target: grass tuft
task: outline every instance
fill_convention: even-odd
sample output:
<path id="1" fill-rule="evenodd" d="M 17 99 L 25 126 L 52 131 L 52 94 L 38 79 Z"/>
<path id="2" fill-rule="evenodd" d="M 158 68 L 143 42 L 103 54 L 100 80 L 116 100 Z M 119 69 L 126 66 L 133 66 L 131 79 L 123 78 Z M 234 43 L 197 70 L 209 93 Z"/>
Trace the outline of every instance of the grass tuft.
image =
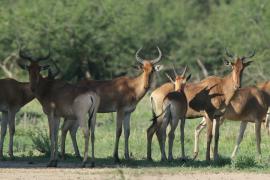
<path id="1" fill-rule="evenodd" d="M 240 155 L 236 157 L 237 158 L 232 161 L 232 165 L 230 165 L 234 168 L 239 169 L 243 169 L 247 168 L 256 167 L 257 165 L 257 163 L 254 156 Z"/>

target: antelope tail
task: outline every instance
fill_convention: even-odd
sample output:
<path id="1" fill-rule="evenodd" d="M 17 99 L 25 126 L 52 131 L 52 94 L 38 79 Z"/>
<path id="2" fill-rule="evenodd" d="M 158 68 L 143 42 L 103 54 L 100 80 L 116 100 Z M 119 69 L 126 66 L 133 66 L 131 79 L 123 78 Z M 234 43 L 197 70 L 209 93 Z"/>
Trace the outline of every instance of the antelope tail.
<path id="1" fill-rule="evenodd" d="M 95 106 L 94 101 L 92 96 L 90 97 L 91 103 L 91 108 L 90 106 L 89 117 L 88 124 L 89 130 L 91 126 L 91 122 L 94 114 L 95 108 Z"/>
<path id="2" fill-rule="evenodd" d="M 152 119 L 149 121 L 153 121 L 153 123 L 156 123 L 158 118 L 165 112 L 160 113 L 162 114 L 156 115 L 156 111 L 155 113 L 156 109 L 153 98 L 151 96 L 150 100 L 151 104 L 152 115 Z"/>
<path id="3" fill-rule="evenodd" d="M 151 107 L 152 111 L 152 119 L 149 121 L 152 121 L 154 125 L 156 123 L 158 118 L 164 114 L 166 111 L 167 113 L 167 111 L 170 107 L 170 105 L 169 105 L 164 109 L 166 110 L 162 110 L 162 112 L 158 115 L 156 115 L 155 111 L 155 107 L 153 98 L 151 96 L 150 102 L 151 100 L 151 105 L 152 109 Z"/>

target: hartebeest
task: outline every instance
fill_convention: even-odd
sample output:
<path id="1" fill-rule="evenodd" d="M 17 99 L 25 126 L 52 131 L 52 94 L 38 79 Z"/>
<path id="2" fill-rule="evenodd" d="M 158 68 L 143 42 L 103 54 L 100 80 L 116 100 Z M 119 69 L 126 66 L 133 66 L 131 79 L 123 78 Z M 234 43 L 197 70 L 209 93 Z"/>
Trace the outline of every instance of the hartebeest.
<path id="1" fill-rule="evenodd" d="M 15 116 L 18 111 L 26 104 L 34 99 L 34 95 L 32 92 L 30 88 L 30 84 L 28 83 L 19 82 L 13 79 L 1 79 L 0 82 L 0 110 L 2 113 L 1 129 L 0 150 L 0 159 L 3 159 L 3 148 L 4 140 L 6 133 L 7 129 L 7 125 L 9 125 L 9 134 L 10 138 L 9 143 L 9 149 L 8 153 L 12 160 L 13 158 L 14 160 L 13 149 L 13 139 L 15 132 Z"/>
<path id="2" fill-rule="evenodd" d="M 214 120 L 218 122 L 223 115 L 231 99 L 237 90 L 240 88 L 241 85 L 242 71 L 253 61 L 245 62 L 245 60 L 254 56 L 255 52 L 253 52 L 250 56 L 246 57 L 239 57 L 234 59 L 234 62 L 230 62 L 226 60 L 226 65 L 230 66 L 232 69 L 231 73 L 224 77 L 211 76 L 197 83 L 190 83 L 186 85 L 185 90 L 185 94 L 187 98 L 188 104 L 188 108 L 186 118 L 190 118 L 207 117 L 208 121 L 207 122 L 207 143 L 206 160 L 209 161 L 210 159 L 210 146 L 212 138 L 213 122 Z M 153 92 L 151 96 L 155 105 L 156 111 L 160 112 L 162 108 L 161 102 L 167 94 L 167 93 L 172 91 L 173 87 L 173 84 L 165 84 Z M 156 125 L 149 128 L 147 132 L 148 145 L 147 146 L 147 158 L 151 160 L 151 146 L 153 134 L 156 132 L 159 142 L 161 147 L 161 138 L 160 127 L 162 120 L 161 118 L 158 118 Z M 219 129 L 219 123 L 215 123 L 215 131 L 214 160 L 218 160 L 218 151 Z M 230 58 L 234 57 L 226 51 L 226 53 Z"/>
<path id="3" fill-rule="evenodd" d="M 235 94 L 230 102 L 229 106 L 228 106 L 226 111 L 220 122 L 220 125 L 226 119 L 236 121 L 241 121 L 239 133 L 235 147 L 233 152 L 231 156 L 233 158 L 236 154 L 238 150 L 240 144 L 243 138 L 244 132 L 246 128 L 248 122 L 252 122 L 255 123 L 256 142 L 257 148 L 257 153 L 261 155 L 261 149 L 260 145 L 261 139 L 261 124 L 265 119 L 267 111 L 268 106 L 266 101 L 261 90 L 255 87 L 247 87 L 243 88 L 240 88 Z M 199 137 L 200 133 L 204 128 L 206 126 L 206 122 L 205 117 L 195 129 L 195 135 L 194 158 L 196 158 L 198 154 L 199 148 L 198 144 L 199 142 Z"/>
<path id="4" fill-rule="evenodd" d="M 118 149 L 119 143 L 119 139 L 121 135 L 122 131 L 122 126 L 124 127 L 125 143 L 125 159 L 129 159 L 129 148 L 128 141 L 130 133 L 130 119 L 131 113 L 135 110 L 138 103 L 144 96 L 148 90 L 150 86 L 153 77 L 153 73 L 160 70 L 161 66 L 156 64 L 160 62 L 162 55 L 161 50 L 157 47 L 159 55 L 156 59 L 151 60 L 143 59 L 139 57 L 140 49 L 136 52 L 136 59 L 139 64 L 140 69 L 143 71 L 139 76 L 135 77 L 121 77 L 111 80 L 104 81 L 88 80 L 81 82 L 80 85 L 96 92 L 100 97 L 100 105 L 98 111 L 100 113 L 117 112 L 116 133 L 116 137 L 114 151 L 114 158 L 116 162 L 119 162 Z M 72 125 L 64 125 L 63 134 L 66 135 L 66 131 L 70 128 L 75 129 Z M 62 154 L 64 154 L 64 147 L 62 147 Z M 65 135 L 62 139 L 62 144 L 64 141 Z M 70 123 L 69 121 L 65 121 L 66 123 Z M 77 142 L 73 142 L 74 145 Z"/>
<path id="5" fill-rule="evenodd" d="M 49 68 L 49 65 L 41 65 L 40 61 L 46 60 L 50 57 L 50 53 L 45 57 L 35 58 L 27 54 L 23 53 L 20 48 L 19 54 L 23 61 L 17 61 L 21 68 L 28 70 L 30 82 L 30 86 L 35 96 L 38 100 L 42 106 L 44 112 L 48 117 L 50 133 L 51 145 L 51 155 L 50 160 L 48 164 L 49 167 L 57 166 L 58 138 L 59 121 L 61 116 L 68 119 L 74 119 L 74 121 L 78 121 L 79 125 L 83 128 L 83 131 L 85 139 L 85 148 L 83 162 L 82 166 L 84 167 L 86 163 L 88 156 L 88 149 L 90 133 L 91 128 L 92 161 L 92 166 L 94 166 L 94 135 L 96 118 L 96 114 L 99 104 L 99 96 L 95 93 L 85 88 L 74 85 L 69 84 L 61 80 L 56 80 L 52 78 L 45 78 L 39 73 L 43 69 Z M 86 115 L 89 114 L 89 120 L 86 120 Z M 27 65 L 26 62 L 31 63 Z"/>
<path id="6" fill-rule="evenodd" d="M 258 82 L 257 87 L 263 92 L 264 98 L 267 104 L 268 108 L 267 117 L 266 115 L 265 125 L 267 129 L 268 134 L 270 134 L 270 130 L 269 127 L 270 129 L 269 123 L 270 125 L 270 81 L 265 81 L 267 82 L 259 83 Z"/>
<path id="7" fill-rule="evenodd" d="M 184 135 L 185 117 L 187 109 L 187 100 L 184 92 L 184 88 L 187 81 L 189 80 L 190 76 L 186 77 L 185 78 L 186 69 L 185 67 L 184 73 L 183 71 L 182 75 L 177 75 L 176 71 L 174 71 L 175 73 L 175 79 L 173 82 L 173 79 L 168 75 L 167 75 L 173 84 L 174 83 L 175 89 L 175 91 L 168 93 L 165 97 L 163 103 L 163 113 L 162 117 L 163 119 L 160 131 L 161 131 L 162 137 L 161 155 L 161 159 L 162 161 L 166 160 L 165 148 L 166 134 L 166 130 L 169 123 L 170 123 L 171 128 L 168 137 L 169 135 L 169 145 L 168 160 L 173 160 L 173 156 L 172 152 L 174 137 L 175 139 L 175 135 L 174 133 L 180 119 L 180 134 L 182 155 L 183 159 L 185 157 L 184 148 Z M 154 110 L 153 113 L 153 125 L 157 119 L 157 117 L 154 113 Z"/>

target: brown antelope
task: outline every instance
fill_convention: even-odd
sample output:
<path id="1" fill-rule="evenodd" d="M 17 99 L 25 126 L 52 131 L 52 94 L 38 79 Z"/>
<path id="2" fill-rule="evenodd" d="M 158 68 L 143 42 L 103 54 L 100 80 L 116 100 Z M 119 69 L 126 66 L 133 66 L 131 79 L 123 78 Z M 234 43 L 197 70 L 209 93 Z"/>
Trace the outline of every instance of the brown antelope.
<path id="1" fill-rule="evenodd" d="M 180 120 L 180 134 L 181 143 L 182 157 L 185 157 L 184 146 L 184 135 L 185 117 L 187 109 L 187 100 L 184 91 L 184 87 L 186 83 L 190 77 L 191 76 L 185 77 L 186 67 L 182 75 L 177 75 L 175 70 L 175 81 L 172 80 L 169 75 L 167 75 L 168 77 L 175 86 L 175 91 L 168 93 L 164 99 L 163 104 L 163 117 L 162 115 L 163 121 L 161 127 L 162 138 L 161 155 L 161 159 L 162 161 L 166 160 L 165 148 L 166 134 L 166 130 L 169 123 L 170 123 L 171 129 L 169 135 L 169 148 L 168 159 L 169 161 L 173 160 L 172 150 L 173 146 L 173 142 L 175 137 L 174 133 Z M 157 115 L 156 117 L 154 114 L 153 123 L 154 125 L 156 120 Z"/>
<path id="2" fill-rule="evenodd" d="M 129 159 L 129 148 L 128 141 L 130 133 L 130 119 L 131 113 L 135 110 L 138 103 L 144 96 L 148 90 L 153 77 L 154 72 L 160 70 L 161 66 L 156 64 L 161 61 L 162 54 L 159 48 L 157 47 L 159 55 L 156 59 L 151 60 L 143 59 L 139 57 L 140 49 L 136 52 L 136 59 L 142 72 L 139 76 L 135 77 L 127 77 L 125 76 L 110 80 L 103 81 L 89 80 L 81 82 L 80 85 L 96 92 L 100 97 L 100 105 L 98 111 L 100 113 L 117 112 L 116 133 L 116 138 L 114 150 L 114 158 L 116 162 L 119 162 L 118 149 L 119 143 L 119 139 L 121 135 L 122 131 L 122 126 L 124 127 L 125 145 L 125 159 Z M 76 130 L 76 124 L 75 129 L 69 121 L 65 121 L 66 125 L 64 124 L 62 131 L 64 135 L 62 138 L 62 143 L 64 143 L 66 134 L 68 130 L 73 130 L 73 136 L 76 138 L 74 135 L 74 129 Z M 62 145 L 62 155 L 64 155 L 64 148 Z M 73 141 L 73 145 L 77 143 Z"/>
<path id="3" fill-rule="evenodd" d="M 197 83 L 190 83 L 185 86 L 185 94 L 187 98 L 188 104 L 188 108 L 186 118 L 190 118 L 207 117 L 207 143 L 206 160 L 209 161 L 210 159 L 210 145 L 212 140 L 213 120 L 218 122 L 220 118 L 224 113 L 231 99 L 237 90 L 240 88 L 241 85 L 242 71 L 253 61 L 245 62 L 245 60 L 254 56 L 255 52 L 254 52 L 248 57 L 235 58 L 233 63 L 226 60 L 226 65 L 230 66 L 232 69 L 231 73 L 224 77 L 211 76 Z M 173 91 L 173 84 L 165 84 L 159 88 L 154 91 L 151 96 L 155 105 L 156 111 L 156 115 L 162 111 L 162 106 L 161 102 L 167 94 L 169 92 Z M 151 160 L 151 146 L 153 134 L 156 133 L 161 148 L 161 143 L 162 137 L 159 129 L 162 123 L 162 118 L 157 118 L 156 124 L 151 126 L 147 131 L 147 138 L 148 142 L 147 149 L 147 158 Z M 214 130 L 215 139 L 214 146 L 214 160 L 218 160 L 218 151 L 219 129 L 219 124 L 220 123 L 215 123 Z M 234 57 L 226 51 L 226 53 L 230 58 Z"/>
<path id="4" fill-rule="evenodd" d="M 241 121 L 239 133 L 235 147 L 231 157 L 234 158 L 238 150 L 240 144 L 243 138 L 244 132 L 246 128 L 248 122 L 252 122 L 255 123 L 256 142 L 257 148 L 257 153 L 261 155 L 261 149 L 260 145 L 261 139 L 261 124 L 265 119 L 266 114 L 268 106 L 266 101 L 261 90 L 255 87 L 247 87 L 243 88 L 240 88 L 235 94 L 230 102 L 229 106 L 228 106 L 226 111 L 220 122 L 220 126 L 225 119 L 236 121 Z M 206 125 L 206 121 L 204 117 L 200 124 L 196 127 L 195 132 L 195 139 L 194 154 L 195 154 L 194 158 L 196 158 L 198 154 L 199 148 L 198 144 L 199 142 L 199 137 L 200 133 Z"/>
<path id="5" fill-rule="evenodd" d="M 50 160 L 48 164 L 49 167 L 57 167 L 58 137 L 59 121 L 61 117 L 69 119 L 74 119 L 74 121 L 78 121 L 78 123 L 83 129 L 84 136 L 85 140 L 85 148 L 83 161 L 82 166 L 84 167 L 86 164 L 88 156 L 88 147 L 89 143 L 90 131 L 91 130 L 92 161 L 91 165 L 94 166 L 94 135 L 96 118 L 96 114 L 99 104 L 99 97 L 93 92 L 88 89 L 74 85 L 72 85 L 60 80 L 56 80 L 52 78 L 44 78 L 40 73 L 41 70 L 49 68 L 49 65 L 41 65 L 40 62 L 46 60 L 50 57 L 50 53 L 45 57 L 35 58 L 22 52 L 20 48 L 19 55 L 23 61 L 17 61 L 21 68 L 28 70 L 30 82 L 30 86 L 35 96 L 38 100 L 42 106 L 44 112 L 48 117 L 50 133 L 51 145 L 51 155 Z M 87 121 L 85 116 L 89 113 L 89 120 Z M 26 64 L 27 61 L 30 64 Z"/>
<path id="6" fill-rule="evenodd" d="M 268 107 L 268 111 L 266 116 L 265 125 L 266 129 L 267 127 L 268 136 L 270 133 L 269 125 L 270 121 L 270 81 L 268 81 L 261 83 L 257 84 L 257 86 L 262 92 L 264 96 L 264 98 L 266 102 Z"/>
<path id="7" fill-rule="evenodd" d="M 0 92 L 0 110 L 2 113 L 1 129 L 0 150 L 0 159 L 4 159 L 3 154 L 3 144 L 7 129 L 7 125 L 9 125 L 9 134 L 10 138 L 9 143 L 9 149 L 8 153 L 12 160 L 13 158 L 14 160 L 13 149 L 13 139 L 15 132 L 15 116 L 18 111 L 26 104 L 34 99 L 34 95 L 32 92 L 30 88 L 30 84 L 28 83 L 19 82 L 13 79 L 0 79 L 0 83 L 1 87 Z"/>

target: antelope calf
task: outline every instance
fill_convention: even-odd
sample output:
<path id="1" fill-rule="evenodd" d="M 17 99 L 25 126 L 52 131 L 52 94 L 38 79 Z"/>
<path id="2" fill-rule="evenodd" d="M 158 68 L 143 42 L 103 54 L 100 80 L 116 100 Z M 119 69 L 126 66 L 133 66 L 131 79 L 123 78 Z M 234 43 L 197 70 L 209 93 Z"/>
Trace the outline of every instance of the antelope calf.
<path id="1" fill-rule="evenodd" d="M 18 111 L 26 104 L 34 99 L 34 95 L 31 90 L 30 88 L 30 84 L 29 83 L 25 83 L 19 82 L 13 79 L 0 79 L 0 110 L 2 113 L 1 129 L 0 148 L 0 159 L 3 159 L 3 146 L 6 133 L 8 124 L 9 126 L 9 134 L 10 138 L 9 143 L 9 149 L 8 153 L 12 160 L 13 158 L 14 160 L 13 149 L 13 140 L 15 132 L 15 116 Z"/>
<path id="2" fill-rule="evenodd" d="M 135 110 L 138 103 L 144 96 L 148 90 L 152 81 L 153 76 L 155 71 L 159 71 L 161 68 L 161 66 L 157 64 L 161 61 L 162 54 L 159 48 L 157 48 L 159 55 L 157 58 L 150 60 L 146 59 L 142 59 L 139 55 L 141 48 L 136 53 L 136 59 L 142 72 L 141 74 L 135 77 L 128 77 L 124 76 L 120 77 L 110 80 L 102 81 L 92 80 L 88 80 L 80 82 L 79 85 L 95 92 L 100 96 L 100 105 L 98 109 L 98 113 L 116 112 L 117 116 L 116 125 L 116 137 L 113 158 L 114 156 L 115 162 L 119 162 L 118 150 L 119 142 L 120 137 L 122 133 L 122 127 L 124 127 L 125 149 L 125 159 L 129 159 L 129 146 L 128 142 L 130 134 L 130 119 L 131 113 Z M 65 138 L 68 130 L 70 131 L 72 136 L 73 144 L 76 144 L 76 124 L 74 125 L 69 121 L 65 121 L 63 126 L 62 133 L 62 157 L 65 153 L 64 146 Z"/>
<path id="3" fill-rule="evenodd" d="M 47 115 L 49 123 L 51 146 L 51 153 L 50 160 L 47 167 L 57 167 L 58 137 L 58 133 L 60 116 L 68 119 L 72 119 L 77 122 L 83 128 L 83 132 L 85 140 L 85 145 L 84 156 L 82 166 L 84 167 L 86 164 L 88 156 L 88 151 L 90 132 L 91 129 L 92 160 L 91 166 L 94 166 L 94 143 L 95 133 L 96 113 L 98 109 L 99 103 L 99 96 L 95 93 L 85 88 L 74 85 L 72 85 L 60 80 L 56 80 L 52 78 L 44 78 L 40 73 L 41 70 L 47 69 L 51 66 L 47 65 L 41 65 L 40 62 L 46 60 L 50 57 L 50 53 L 45 57 L 35 58 L 21 51 L 20 48 L 19 54 L 22 60 L 17 62 L 21 68 L 28 70 L 30 82 L 30 86 L 35 96 L 38 100 L 42 106 L 44 113 Z M 86 120 L 87 113 L 89 116 L 89 120 Z"/>
<path id="4" fill-rule="evenodd" d="M 166 134 L 166 130 L 169 123 L 170 123 L 171 129 L 169 135 L 169 147 L 168 160 L 173 160 L 172 150 L 173 148 L 173 143 L 175 136 L 174 132 L 177 127 L 178 123 L 179 125 L 179 120 L 181 120 L 180 127 L 180 134 L 182 154 L 182 158 L 186 157 L 185 156 L 184 147 L 184 135 L 185 117 L 187 109 L 187 100 L 184 91 L 184 87 L 190 76 L 186 77 L 185 78 L 186 67 L 182 75 L 180 76 L 175 73 L 175 81 L 174 81 L 168 76 L 169 78 L 175 86 L 175 91 L 173 92 L 168 93 L 164 99 L 163 104 L 163 119 L 161 127 L 162 138 L 161 155 L 161 159 L 162 161 L 166 160 L 165 148 Z M 153 125 L 155 120 L 156 115 L 154 114 L 153 113 L 154 118 L 153 119 Z"/>
<path id="5" fill-rule="evenodd" d="M 261 124 L 265 119 L 267 111 L 268 106 L 266 101 L 261 90 L 255 87 L 246 87 L 238 90 L 231 100 L 229 105 L 220 123 L 221 125 L 225 119 L 236 121 L 241 121 L 239 133 L 237 141 L 233 152 L 231 156 L 233 158 L 236 154 L 238 150 L 240 144 L 243 138 L 244 133 L 248 122 L 252 122 L 255 123 L 256 142 L 257 148 L 257 153 L 261 155 L 261 149 L 260 145 L 261 139 Z M 194 158 L 196 158 L 198 154 L 199 148 L 198 144 L 199 142 L 199 137 L 200 133 L 206 125 L 204 118 L 201 123 L 196 127 L 195 131 L 195 135 Z"/>
<path id="6" fill-rule="evenodd" d="M 231 58 L 235 62 L 225 61 L 226 65 L 230 66 L 232 70 L 227 76 L 223 77 L 211 76 L 199 82 L 195 83 L 190 83 L 186 85 L 184 91 L 187 98 L 188 104 L 188 108 L 186 118 L 191 118 L 206 117 L 207 121 L 207 143 L 206 160 L 209 161 L 210 159 L 210 147 L 213 135 L 213 126 L 214 128 L 214 135 L 215 139 L 214 146 L 214 160 L 218 159 L 219 122 L 236 91 L 240 88 L 241 84 L 241 80 L 243 71 L 252 61 L 244 62 L 249 58 L 253 57 L 255 55 L 255 51 L 247 57 L 235 57 L 231 54 L 226 51 L 227 56 Z M 161 112 L 162 110 L 161 102 L 166 95 L 173 90 L 173 84 L 165 84 L 159 88 L 152 93 L 151 96 L 155 105 L 155 112 Z M 147 144 L 147 158 L 151 160 L 151 146 L 153 134 L 156 133 L 159 142 L 160 148 L 162 139 L 161 135 L 160 128 L 162 120 L 158 118 L 155 125 L 151 126 L 148 130 L 147 133 L 148 146 Z"/>

